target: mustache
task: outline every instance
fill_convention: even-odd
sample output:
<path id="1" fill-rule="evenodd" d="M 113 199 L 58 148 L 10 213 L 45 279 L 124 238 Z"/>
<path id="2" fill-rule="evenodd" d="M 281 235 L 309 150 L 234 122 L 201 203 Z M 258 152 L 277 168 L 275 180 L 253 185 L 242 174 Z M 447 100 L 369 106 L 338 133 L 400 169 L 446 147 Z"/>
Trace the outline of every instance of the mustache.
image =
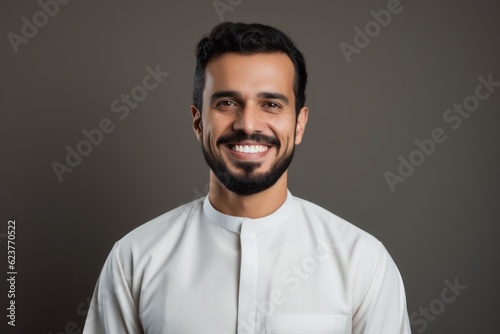
<path id="1" fill-rule="evenodd" d="M 239 142 L 247 140 L 270 145 L 277 146 L 278 150 L 281 147 L 280 142 L 276 138 L 261 134 L 257 133 L 252 133 L 254 134 L 249 135 L 244 132 L 236 132 L 231 134 L 220 136 L 216 143 L 217 145 L 229 143 L 234 142 Z"/>

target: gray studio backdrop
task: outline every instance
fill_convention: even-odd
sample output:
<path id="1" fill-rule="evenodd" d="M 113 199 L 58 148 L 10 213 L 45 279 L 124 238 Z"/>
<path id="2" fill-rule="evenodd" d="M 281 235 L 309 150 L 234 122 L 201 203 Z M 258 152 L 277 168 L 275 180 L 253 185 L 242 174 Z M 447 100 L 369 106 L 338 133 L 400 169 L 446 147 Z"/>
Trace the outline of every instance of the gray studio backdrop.
<path id="1" fill-rule="evenodd" d="M 496 333 L 498 329 L 499 271 L 499 122 L 500 90 L 499 5 L 497 1 L 433 1 L 429 0 L 321 1 L 208 0 L 204 1 L 20 1 L 8 0 L 1 3 L 2 58 L 1 139 L 1 257 L 2 269 L 0 333 L 80 333 L 99 272 L 114 242 L 136 227 L 177 206 L 207 194 L 208 171 L 191 127 L 190 107 L 195 63 L 194 49 L 199 38 L 222 20 L 271 24 L 287 32 L 305 53 L 310 77 L 307 93 L 310 115 L 304 140 L 289 171 L 291 193 L 319 204 L 379 238 L 390 251 L 404 278 L 414 333 Z M 7 238 L 15 239 L 15 284 L 8 280 Z M 15 327 L 8 325 L 9 319 L 11 300 L 15 301 Z M 9 220 L 15 220 L 15 236 L 8 233 Z"/>

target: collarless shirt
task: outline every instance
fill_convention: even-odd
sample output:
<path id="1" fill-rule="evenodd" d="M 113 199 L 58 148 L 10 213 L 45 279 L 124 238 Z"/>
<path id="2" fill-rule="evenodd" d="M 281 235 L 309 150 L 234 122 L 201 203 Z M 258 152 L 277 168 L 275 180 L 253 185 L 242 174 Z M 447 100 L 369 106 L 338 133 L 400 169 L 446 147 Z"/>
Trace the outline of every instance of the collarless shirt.
<path id="1" fill-rule="evenodd" d="M 372 236 L 330 212 L 310 202 L 293 196 L 288 190 L 285 202 L 272 214 L 258 219 L 230 216 L 217 211 L 206 196 L 170 211 L 135 229 L 116 243 L 108 256 L 94 291 L 83 334 L 118 333 L 178 334 L 199 333 L 228 334 L 306 334 L 310 333 L 331 334 L 372 334 L 410 333 L 404 289 L 399 271 L 383 245 Z"/>

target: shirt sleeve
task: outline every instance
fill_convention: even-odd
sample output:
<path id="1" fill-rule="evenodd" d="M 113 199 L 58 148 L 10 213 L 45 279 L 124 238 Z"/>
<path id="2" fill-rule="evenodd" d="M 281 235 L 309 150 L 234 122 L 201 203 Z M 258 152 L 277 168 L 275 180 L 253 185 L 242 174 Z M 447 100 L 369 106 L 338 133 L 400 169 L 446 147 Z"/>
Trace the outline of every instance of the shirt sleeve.
<path id="1" fill-rule="evenodd" d="M 114 246 L 107 258 L 96 285 L 92 298 L 84 327 L 83 334 L 144 334 L 140 322 L 137 307 L 131 293 L 130 284 L 131 280 L 124 273 L 119 254 L 119 241 Z"/>
<path id="2" fill-rule="evenodd" d="M 411 334 L 403 282 L 396 265 L 384 246 L 380 242 L 380 248 L 378 260 L 371 282 L 365 295 L 359 307 L 353 316 L 353 323 L 352 334 Z"/>

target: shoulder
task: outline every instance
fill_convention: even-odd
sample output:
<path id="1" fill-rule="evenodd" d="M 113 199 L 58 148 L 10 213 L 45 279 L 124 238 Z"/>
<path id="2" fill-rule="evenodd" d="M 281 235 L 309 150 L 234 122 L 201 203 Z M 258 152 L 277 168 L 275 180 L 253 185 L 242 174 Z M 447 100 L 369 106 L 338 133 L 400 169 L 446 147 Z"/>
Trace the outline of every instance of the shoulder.
<path id="1" fill-rule="evenodd" d="M 327 239 L 329 243 L 335 246 L 335 248 L 343 248 L 356 249 L 365 253 L 380 252 L 381 247 L 383 247 L 381 243 L 377 238 L 341 217 L 318 205 L 302 198 L 295 197 L 299 214 L 315 232 L 317 236 Z"/>
<path id="2" fill-rule="evenodd" d="M 118 241 L 116 243 L 115 248 L 123 257 L 131 256 L 136 259 L 154 250 L 160 246 L 164 247 L 175 243 L 182 235 L 188 225 L 200 220 L 196 218 L 202 213 L 203 197 L 180 206 L 169 211 L 139 226 L 128 233 Z"/>
<path id="3" fill-rule="evenodd" d="M 336 261 L 343 269 L 346 274 L 346 278 L 356 287 L 353 291 L 353 299 L 356 305 L 360 304 L 368 292 L 369 287 L 378 280 L 385 280 L 396 283 L 400 282 L 400 276 L 396 265 L 384 245 L 374 236 L 333 213 L 307 200 L 296 198 L 300 213 L 304 217 L 300 220 L 306 220 L 309 229 L 314 231 L 316 239 L 322 246 Z"/>

